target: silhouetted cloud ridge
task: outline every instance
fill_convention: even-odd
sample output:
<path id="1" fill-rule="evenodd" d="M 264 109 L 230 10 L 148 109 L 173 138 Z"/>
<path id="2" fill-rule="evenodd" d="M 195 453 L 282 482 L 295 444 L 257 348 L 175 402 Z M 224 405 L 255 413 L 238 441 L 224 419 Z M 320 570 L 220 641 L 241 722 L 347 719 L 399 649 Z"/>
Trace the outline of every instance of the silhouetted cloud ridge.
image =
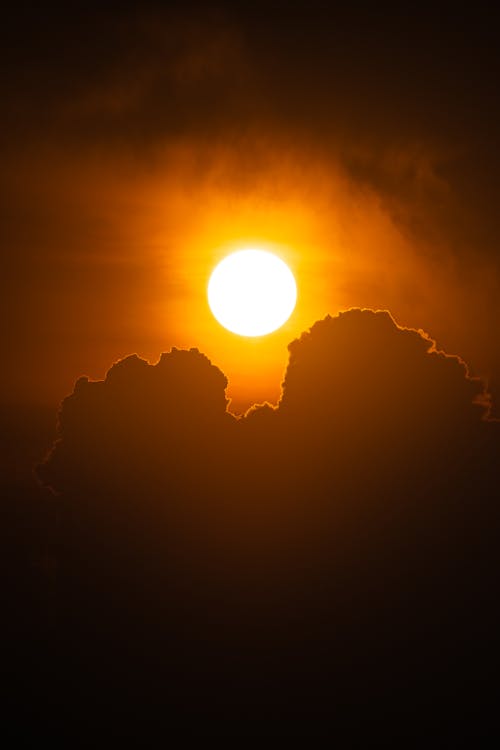
<path id="1" fill-rule="evenodd" d="M 481 668 L 471 644 L 481 641 L 486 650 L 493 644 L 491 588 L 497 561 L 499 424 L 488 419 L 489 398 L 482 380 L 470 377 L 462 359 L 442 353 L 426 333 L 398 326 L 388 312 L 354 309 L 318 322 L 291 345 L 280 404 L 256 406 L 239 420 L 227 411 L 226 376 L 196 350 L 172 350 L 152 366 L 135 355 L 116 363 L 100 383 L 80 378 L 61 408 L 58 440 L 39 470 L 40 479 L 60 493 L 61 565 L 67 613 L 62 626 L 66 638 L 84 649 L 79 669 L 93 685 L 85 660 L 100 657 L 111 672 L 122 658 L 115 636 L 123 622 L 134 684 L 151 678 L 152 662 L 157 686 L 168 683 L 170 699 L 183 711 L 198 711 L 200 686 L 211 680 L 213 690 L 201 703 L 251 712 L 280 694 L 279 711 L 286 713 L 299 703 L 305 712 L 343 700 L 353 706 L 383 700 L 399 701 L 425 682 L 428 696 L 456 690 L 461 674 L 478 681 Z M 367 674 L 372 669 L 379 675 L 375 689 Z M 136 702 L 145 700 L 130 686 Z M 121 684 L 113 685 L 124 700 Z"/>

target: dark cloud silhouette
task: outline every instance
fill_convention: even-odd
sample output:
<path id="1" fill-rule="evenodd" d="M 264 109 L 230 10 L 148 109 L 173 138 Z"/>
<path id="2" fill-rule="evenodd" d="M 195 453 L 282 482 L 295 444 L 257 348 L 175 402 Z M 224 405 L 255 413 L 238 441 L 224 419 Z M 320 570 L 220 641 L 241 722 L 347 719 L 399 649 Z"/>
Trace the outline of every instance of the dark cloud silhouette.
<path id="1" fill-rule="evenodd" d="M 207 453 L 217 452 L 217 438 L 231 418 L 226 412 L 228 402 L 225 396 L 227 381 L 224 375 L 196 350 L 184 351 L 173 349 L 168 355 L 164 354 L 154 367 L 134 354 L 115 364 L 108 372 L 105 381 L 91 382 L 85 377 L 78 379 L 72 396 L 65 400 L 59 419 L 60 440 L 48 462 L 40 470 L 57 492 L 100 492 L 104 480 L 112 487 L 121 487 L 124 482 L 135 488 L 142 481 L 150 492 L 151 470 L 155 478 L 162 477 L 160 488 L 176 480 L 187 481 L 194 478 L 192 472 L 186 472 L 186 459 L 190 459 L 195 467 Z"/>
<path id="2" fill-rule="evenodd" d="M 239 420 L 227 412 L 226 377 L 199 352 L 173 350 L 153 366 L 134 355 L 115 364 L 102 382 L 81 378 L 61 407 L 58 439 L 37 474 L 57 492 L 60 518 L 59 619 L 55 634 L 59 684 L 72 683 L 73 700 L 56 697 L 76 717 L 91 694 L 93 709 L 109 714 L 127 709 L 144 718 L 163 712 L 173 719 L 252 720 L 350 716 L 358 711 L 371 712 L 384 724 L 387 707 L 407 719 L 437 703 L 473 708 L 494 650 L 495 631 L 491 592 L 497 565 L 499 424 L 489 419 L 489 398 L 482 381 L 470 377 L 462 359 L 442 353 L 427 333 L 399 327 L 387 312 L 352 310 L 320 321 L 290 345 L 290 359 L 279 404 L 256 406 Z"/>

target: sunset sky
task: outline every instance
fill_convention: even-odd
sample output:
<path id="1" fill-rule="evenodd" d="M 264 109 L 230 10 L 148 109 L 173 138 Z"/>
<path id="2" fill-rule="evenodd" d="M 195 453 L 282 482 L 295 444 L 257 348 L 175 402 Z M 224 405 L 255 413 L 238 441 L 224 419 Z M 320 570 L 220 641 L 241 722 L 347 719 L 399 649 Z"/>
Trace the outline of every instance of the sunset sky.
<path id="1" fill-rule="evenodd" d="M 430 4 L 204 2 L 146 3 L 10 4 L 0 22 L 0 207 L 2 364 L 0 394 L 0 495 L 4 644 L 4 736 L 12 725 L 17 740 L 32 731 L 37 746 L 67 730 L 71 748 L 89 727 L 94 745 L 104 723 L 114 738 L 138 736 L 143 748 L 157 725 L 163 744 L 214 728 L 224 737 L 234 721 L 238 736 L 274 724 L 279 737 L 312 737 L 322 726 L 335 744 L 345 723 L 351 742 L 358 728 L 391 739 L 401 721 L 405 747 L 433 716 L 439 728 L 471 726 L 475 740 L 490 724 L 498 735 L 497 681 L 500 445 L 500 164 L 499 27 L 491 7 Z M 281 327 L 264 336 L 241 336 L 225 328 L 224 294 L 211 276 L 226 255 L 249 248 L 283 273 L 283 307 L 297 306 Z M 255 270 L 244 268 L 241 300 Z M 252 331 L 274 328 L 252 319 Z"/>
<path id="2" fill-rule="evenodd" d="M 356 11 L 300 7 L 191 3 L 167 10 L 146 2 L 139 7 L 123 4 L 120 11 L 83 9 L 67 14 L 40 8 L 8 12 L 1 30 L 2 152 L 1 191 L 3 367 L 2 400 L 9 403 L 57 406 L 80 374 L 101 379 L 113 361 L 134 352 L 154 363 L 173 346 L 199 348 L 227 374 L 233 411 L 240 412 L 256 401 L 278 401 L 289 342 L 326 315 L 353 307 L 389 309 L 400 325 L 426 329 L 444 350 L 461 355 L 498 393 L 500 289 L 498 189 L 499 160 L 496 32 L 487 15 L 455 10 L 452 15 L 402 9 L 381 15 L 377 6 Z M 206 288 L 211 269 L 228 251 L 245 247 L 275 250 L 292 268 L 298 284 L 298 307 L 282 329 L 261 339 L 244 339 L 222 329 L 207 306 Z"/>

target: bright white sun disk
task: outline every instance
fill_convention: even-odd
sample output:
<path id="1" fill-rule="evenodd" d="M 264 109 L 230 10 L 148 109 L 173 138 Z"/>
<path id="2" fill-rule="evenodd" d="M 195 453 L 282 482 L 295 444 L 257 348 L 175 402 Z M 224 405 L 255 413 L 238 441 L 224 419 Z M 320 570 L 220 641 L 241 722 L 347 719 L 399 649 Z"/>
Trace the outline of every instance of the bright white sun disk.
<path id="1" fill-rule="evenodd" d="M 266 251 L 250 249 L 235 252 L 223 259 L 213 271 L 208 284 L 208 302 L 214 316 L 220 324 L 233 333 L 250 337 L 268 334 L 282 326 L 290 316 L 296 304 L 297 292 L 295 280 L 288 266 L 278 256 Z"/>

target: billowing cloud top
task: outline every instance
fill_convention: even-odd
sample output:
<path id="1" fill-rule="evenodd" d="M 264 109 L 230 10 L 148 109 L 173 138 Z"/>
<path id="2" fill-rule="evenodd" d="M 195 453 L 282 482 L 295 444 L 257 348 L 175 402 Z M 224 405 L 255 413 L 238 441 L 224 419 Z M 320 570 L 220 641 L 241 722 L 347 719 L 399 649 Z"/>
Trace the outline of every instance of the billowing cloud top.
<path id="1" fill-rule="evenodd" d="M 399 327 L 388 313 L 355 309 L 318 322 L 292 344 L 280 403 L 256 406 L 240 419 L 227 412 L 226 377 L 197 350 L 172 350 L 153 366 L 133 355 L 115 364 L 102 382 L 79 379 L 72 394 L 62 404 L 57 442 L 39 470 L 40 479 L 59 493 L 62 585 L 65 612 L 58 635 L 79 650 L 77 677 L 96 691 L 91 665 L 97 657 L 101 668 L 119 676 L 125 667 L 134 677 L 112 678 L 114 701 L 148 711 L 167 691 L 170 710 L 191 716 L 229 709 L 235 717 L 273 705 L 276 719 L 298 709 L 309 715 L 332 706 L 392 705 L 422 698 L 420 686 L 424 680 L 426 701 L 454 688 L 460 675 L 479 680 L 479 668 L 470 643 L 490 644 L 491 601 L 489 595 L 496 558 L 499 423 L 489 419 L 489 399 L 481 380 L 470 378 L 463 360 L 439 351 L 427 333 Z M 211 695 L 199 690 L 210 680 Z"/>

